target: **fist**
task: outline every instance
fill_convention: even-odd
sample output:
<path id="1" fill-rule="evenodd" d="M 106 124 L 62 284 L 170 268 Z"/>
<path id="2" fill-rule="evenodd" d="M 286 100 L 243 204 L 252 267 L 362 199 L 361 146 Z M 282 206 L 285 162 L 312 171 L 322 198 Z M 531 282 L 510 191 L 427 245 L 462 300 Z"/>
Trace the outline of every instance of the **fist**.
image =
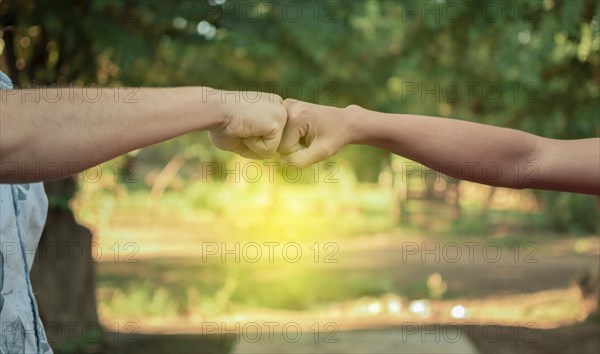
<path id="1" fill-rule="evenodd" d="M 287 121 L 278 151 L 282 156 L 282 160 L 286 163 L 293 163 L 298 165 L 302 168 L 326 159 L 339 151 L 342 147 L 350 142 L 349 129 L 343 110 L 338 108 L 318 105 L 291 99 L 286 99 L 283 104 L 287 110 Z"/>
<path id="2" fill-rule="evenodd" d="M 287 118 L 286 108 L 282 105 L 283 101 L 279 95 L 261 92 L 227 92 L 221 96 L 225 101 L 225 121 L 217 128 L 210 131 L 210 137 L 215 146 L 223 150 L 233 152 L 247 158 L 256 159 L 270 158 L 276 153 L 281 140 L 282 134 Z"/>

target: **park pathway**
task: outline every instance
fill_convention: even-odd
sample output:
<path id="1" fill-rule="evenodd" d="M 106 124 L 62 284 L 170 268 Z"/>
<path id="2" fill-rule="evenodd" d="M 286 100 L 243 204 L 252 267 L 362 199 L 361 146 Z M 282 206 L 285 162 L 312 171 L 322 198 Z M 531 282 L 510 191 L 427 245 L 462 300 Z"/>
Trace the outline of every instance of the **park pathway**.
<path id="1" fill-rule="evenodd" d="M 345 354 L 365 354 L 369 353 L 386 354 L 472 354 L 479 353 L 459 328 L 453 328 L 454 332 L 443 331 L 404 331 L 396 329 L 378 330 L 362 330 L 343 332 L 339 332 L 327 339 L 323 336 L 303 336 L 298 340 L 291 338 L 287 339 L 282 336 L 275 336 L 271 338 L 263 336 L 257 342 L 241 341 L 234 346 L 233 354 L 286 354 L 315 353 L 332 354 L 336 353 Z"/>

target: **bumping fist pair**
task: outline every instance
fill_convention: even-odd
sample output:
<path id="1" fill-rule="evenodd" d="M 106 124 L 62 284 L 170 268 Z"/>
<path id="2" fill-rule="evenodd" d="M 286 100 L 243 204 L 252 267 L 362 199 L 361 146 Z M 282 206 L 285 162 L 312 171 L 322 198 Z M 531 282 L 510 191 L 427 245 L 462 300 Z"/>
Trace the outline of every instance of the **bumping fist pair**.
<path id="1" fill-rule="evenodd" d="M 345 145 L 352 142 L 348 123 L 343 109 L 318 105 L 291 99 L 283 100 L 279 95 L 263 93 L 257 93 L 257 99 L 249 100 L 239 100 L 235 102 L 224 102 L 227 107 L 226 122 L 216 129 L 209 132 L 214 145 L 222 150 L 234 152 L 246 158 L 257 159 L 270 158 L 278 151 L 282 156 L 282 160 L 286 163 L 292 163 L 304 167 L 326 159 L 336 153 Z"/>

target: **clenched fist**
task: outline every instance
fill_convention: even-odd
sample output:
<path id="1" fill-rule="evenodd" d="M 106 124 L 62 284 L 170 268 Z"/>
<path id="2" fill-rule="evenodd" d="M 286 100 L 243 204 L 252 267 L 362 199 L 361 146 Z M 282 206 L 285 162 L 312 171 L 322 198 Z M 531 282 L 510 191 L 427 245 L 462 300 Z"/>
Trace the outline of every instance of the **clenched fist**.
<path id="1" fill-rule="evenodd" d="M 221 96 L 224 102 L 225 112 L 224 122 L 210 132 L 210 136 L 215 146 L 223 150 L 233 152 L 247 158 L 256 159 L 270 158 L 276 153 L 281 140 L 282 134 L 287 118 L 286 108 L 282 105 L 283 101 L 279 95 L 261 92 L 228 92 Z"/>
<path id="2" fill-rule="evenodd" d="M 287 110 L 287 121 L 278 151 L 282 155 L 283 162 L 297 164 L 302 168 L 326 159 L 338 152 L 344 146 L 352 142 L 351 126 L 347 112 L 353 106 L 343 109 L 318 105 L 291 99 L 286 99 L 283 103 Z"/>

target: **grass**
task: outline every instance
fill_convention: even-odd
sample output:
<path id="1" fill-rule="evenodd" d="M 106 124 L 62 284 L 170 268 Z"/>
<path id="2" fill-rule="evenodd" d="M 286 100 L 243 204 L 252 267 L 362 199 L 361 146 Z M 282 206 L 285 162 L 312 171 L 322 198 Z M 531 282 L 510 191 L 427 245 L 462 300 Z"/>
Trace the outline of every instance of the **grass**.
<path id="1" fill-rule="evenodd" d="M 113 264 L 99 264 L 98 291 L 100 312 L 110 318 L 147 320 L 195 316 L 214 316 L 246 308 L 270 308 L 294 310 L 312 310 L 339 301 L 347 301 L 365 296 L 380 296 L 387 293 L 393 293 L 408 297 L 422 298 L 430 296 L 424 280 L 407 287 L 392 283 L 389 274 L 382 272 L 377 276 L 367 271 L 354 271 L 350 276 L 342 270 L 324 271 L 320 269 L 313 270 L 275 267 L 260 270 L 228 267 L 211 267 L 210 271 L 203 269 L 204 265 L 200 263 L 183 265 L 172 264 L 173 271 L 155 272 L 156 265 L 149 261 L 145 261 L 135 268 L 151 269 L 154 275 L 141 280 L 142 274 L 136 275 L 137 269 L 128 277 L 115 278 L 112 274 L 116 271 Z"/>
<path id="2" fill-rule="evenodd" d="M 189 181 L 182 190 L 169 190 L 158 200 L 152 199 L 146 188 L 117 185 L 85 185 L 73 205 L 79 221 L 93 228 L 103 253 L 98 269 L 97 287 L 100 313 L 105 318 L 128 320 L 159 321 L 182 318 L 200 318 L 239 311 L 250 308 L 270 308 L 307 311 L 326 307 L 331 304 L 366 297 L 379 297 L 390 293 L 409 299 L 440 297 L 450 299 L 476 295 L 449 291 L 437 295 L 427 285 L 428 274 L 413 278 L 409 284 L 394 280 L 397 270 L 381 268 L 376 271 L 343 259 L 345 250 L 334 248 L 360 236 L 378 234 L 423 234 L 423 229 L 404 225 L 395 225 L 390 216 L 391 190 L 382 186 L 344 182 L 334 184 L 246 183 L 224 183 Z M 426 212 L 424 223 L 434 225 L 435 233 L 444 240 L 480 238 L 484 235 L 502 236 L 498 242 L 508 249 L 515 241 L 524 242 L 531 237 L 530 230 L 540 230 L 544 216 L 536 212 L 507 208 L 498 210 L 493 208 L 485 219 L 477 215 L 481 205 L 468 199 L 463 202 L 463 219 L 453 222 L 445 211 L 438 213 L 427 205 L 414 204 L 415 213 Z M 217 255 L 208 259 L 203 258 L 207 242 L 220 246 L 231 247 L 253 243 L 260 245 L 271 242 L 300 244 L 303 254 L 302 260 L 297 263 L 286 261 L 280 252 L 271 263 L 264 253 L 259 262 L 237 261 L 230 256 L 224 261 Z M 338 262 L 329 264 L 323 261 L 330 255 Z M 503 225 L 518 226 L 503 231 Z"/>

